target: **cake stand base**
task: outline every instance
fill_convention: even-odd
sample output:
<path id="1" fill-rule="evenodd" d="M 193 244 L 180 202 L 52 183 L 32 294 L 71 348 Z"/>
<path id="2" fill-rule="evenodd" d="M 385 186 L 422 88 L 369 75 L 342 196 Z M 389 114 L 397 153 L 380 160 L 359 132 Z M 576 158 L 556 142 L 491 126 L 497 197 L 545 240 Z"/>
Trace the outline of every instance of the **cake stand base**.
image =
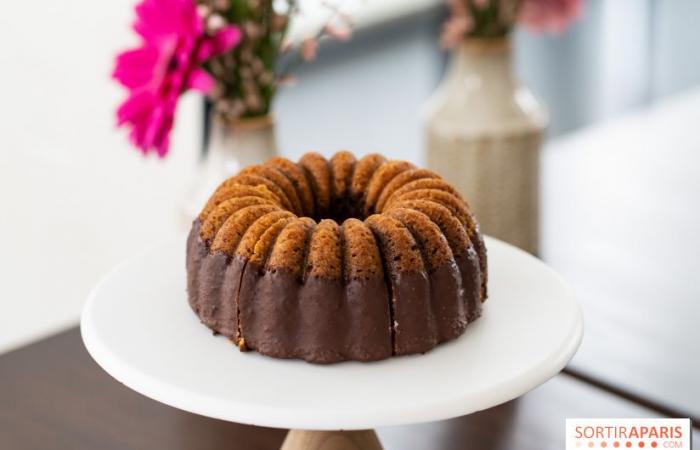
<path id="1" fill-rule="evenodd" d="M 300 430 L 292 429 L 288 433 L 280 450 L 383 450 L 375 430 L 333 431 L 324 431 Z"/>

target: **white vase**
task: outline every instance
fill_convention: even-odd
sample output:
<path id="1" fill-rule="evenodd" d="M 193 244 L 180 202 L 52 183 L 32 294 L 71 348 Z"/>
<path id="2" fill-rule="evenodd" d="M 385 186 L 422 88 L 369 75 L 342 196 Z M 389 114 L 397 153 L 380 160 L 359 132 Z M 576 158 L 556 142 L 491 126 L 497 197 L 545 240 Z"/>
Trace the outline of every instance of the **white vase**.
<path id="1" fill-rule="evenodd" d="M 427 164 L 461 191 L 478 219 L 483 232 L 511 243 L 531 253 L 537 253 L 538 240 L 539 152 L 548 120 L 547 111 L 526 87 L 519 84 L 513 73 L 511 42 L 507 39 L 467 40 L 454 50 L 446 75 L 427 106 Z"/>
<path id="2" fill-rule="evenodd" d="M 197 216 L 208 199 L 220 183 L 249 165 L 261 163 L 277 154 L 277 147 L 274 122 L 270 115 L 260 117 L 241 119 L 235 122 L 226 122 L 213 115 L 211 120 L 207 150 L 197 170 L 193 185 L 183 205 L 183 226 L 188 230 L 193 219 Z"/>

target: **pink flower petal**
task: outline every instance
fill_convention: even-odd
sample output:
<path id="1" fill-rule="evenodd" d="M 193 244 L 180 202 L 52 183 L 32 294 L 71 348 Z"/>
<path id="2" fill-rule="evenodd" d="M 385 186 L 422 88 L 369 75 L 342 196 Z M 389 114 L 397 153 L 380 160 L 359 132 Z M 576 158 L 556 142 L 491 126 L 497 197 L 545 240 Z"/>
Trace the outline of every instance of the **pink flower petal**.
<path id="1" fill-rule="evenodd" d="M 147 85 L 153 77 L 153 69 L 158 60 L 158 51 L 155 47 L 145 46 L 140 48 L 123 52 L 116 57 L 116 64 L 112 76 L 126 87 L 132 89 Z"/>
<path id="2" fill-rule="evenodd" d="M 166 156 L 169 148 L 170 138 L 170 133 L 172 129 L 174 118 L 171 114 L 165 118 L 165 119 L 161 126 L 159 134 L 156 139 L 155 144 L 156 151 L 158 156 L 162 158 Z"/>
<path id="3" fill-rule="evenodd" d="M 316 58 L 318 50 L 318 41 L 313 38 L 307 38 L 302 42 L 300 50 L 302 58 L 306 61 L 312 60 Z"/>
<path id="4" fill-rule="evenodd" d="M 136 121 L 140 118 L 144 117 L 153 108 L 154 100 L 153 96 L 150 92 L 144 91 L 132 95 L 127 98 L 117 110 L 117 125 L 120 126 L 128 122 Z"/>
<path id="5" fill-rule="evenodd" d="M 352 36 L 352 29 L 346 26 L 341 27 L 337 26 L 328 25 L 323 29 L 330 37 L 338 41 L 344 42 L 349 40 Z"/>
<path id="6" fill-rule="evenodd" d="M 580 17 L 583 7 L 582 0 L 524 0 L 521 7 L 519 20 L 523 23 L 531 30 L 536 33 L 547 31 L 557 33 L 561 32 L 573 21 Z"/>
<path id="7" fill-rule="evenodd" d="M 224 27 L 217 32 L 210 40 L 212 47 L 212 57 L 226 52 L 234 48 L 241 42 L 242 34 L 239 27 L 232 25 Z"/>
<path id="8" fill-rule="evenodd" d="M 196 58 L 200 61 L 205 61 L 212 57 L 225 53 L 233 49 L 240 43 L 242 36 L 240 29 L 236 26 L 228 26 L 223 28 L 213 36 L 204 40 L 201 44 Z"/>
<path id="9" fill-rule="evenodd" d="M 116 58 L 112 76 L 129 90 L 129 95 L 116 111 L 118 125 L 130 127 L 129 138 L 132 144 L 146 154 L 154 150 L 161 158 L 167 154 L 179 96 L 189 88 L 205 93 L 210 91 L 215 81 L 200 65 L 210 57 L 230 50 L 241 41 L 241 33 L 237 26 L 226 26 L 212 37 L 206 36 L 203 17 L 199 13 L 194 0 L 142 0 L 135 8 L 136 18 L 133 27 L 143 40 L 138 48 L 121 53 Z"/>
<path id="10" fill-rule="evenodd" d="M 156 108 L 149 117 L 145 124 L 144 131 L 142 138 L 142 144 L 147 148 L 155 148 L 159 142 L 155 139 L 160 135 L 162 135 L 161 130 L 165 117 L 166 112 L 164 110 L 165 106 L 163 105 Z"/>
<path id="11" fill-rule="evenodd" d="M 215 83 L 214 79 L 205 71 L 202 69 L 195 69 L 191 74 L 188 80 L 188 88 L 198 91 L 204 94 L 208 94 L 211 90 Z"/>

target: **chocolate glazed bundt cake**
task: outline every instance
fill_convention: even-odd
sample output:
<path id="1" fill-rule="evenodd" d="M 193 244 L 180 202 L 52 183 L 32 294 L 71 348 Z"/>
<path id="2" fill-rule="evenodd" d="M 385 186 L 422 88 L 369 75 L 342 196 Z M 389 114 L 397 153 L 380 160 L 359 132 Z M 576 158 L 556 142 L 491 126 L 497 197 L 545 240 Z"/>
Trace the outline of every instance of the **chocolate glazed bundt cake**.
<path id="1" fill-rule="evenodd" d="M 338 152 L 329 161 L 316 153 L 306 153 L 297 164 L 283 158 L 274 158 L 261 165 L 251 166 L 219 185 L 192 226 L 187 245 L 188 298 L 192 308 L 204 324 L 234 341 L 243 350 L 252 350 L 278 358 L 300 358 L 313 363 L 332 363 L 347 360 L 372 361 L 399 355 L 422 353 L 461 335 L 468 323 L 478 318 L 486 295 L 486 250 L 475 219 L 458 192 L 436 174 L 403 161 L 389 161 L 374 153 L 358 160 L 349 152 Z"/>

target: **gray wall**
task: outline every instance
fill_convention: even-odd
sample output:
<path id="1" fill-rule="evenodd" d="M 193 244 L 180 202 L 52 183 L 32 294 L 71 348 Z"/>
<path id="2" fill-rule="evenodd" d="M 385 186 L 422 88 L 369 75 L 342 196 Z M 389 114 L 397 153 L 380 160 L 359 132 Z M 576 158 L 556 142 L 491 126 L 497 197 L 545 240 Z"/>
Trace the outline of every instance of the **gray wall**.
<path id="1" fill-rule="evenodd" d="M 391 157 L 419 160 L 423 138 L 421 107 L 435 87 L 443 71 L 444 55 L 439 50 L 435 37 L 441 21 L 440 10 L 358 33 L 350 43 L 329 45 L 323 48 L 317 61 L 305 64 L 298 73 L 298 85 L 282 90 L 276 102 L 275 114 L 285 119 L 279 121 L 280 147 L 285 154 L 295 158 L 308 149 L 313 149 L 328 153 L 337 150 L 341 144 L 356 153 L 381 152 Z"/>
<path id="2" fill-rule="evenodd" d="M 666 95 L 696 85 L 700 79 L 700 1 L 694 0 L 658 0 L 652 1 L 653 11 L 653 39 L 652 43 L 653 61 L 653 75 L 652 92 L 655 97 Z"/>

